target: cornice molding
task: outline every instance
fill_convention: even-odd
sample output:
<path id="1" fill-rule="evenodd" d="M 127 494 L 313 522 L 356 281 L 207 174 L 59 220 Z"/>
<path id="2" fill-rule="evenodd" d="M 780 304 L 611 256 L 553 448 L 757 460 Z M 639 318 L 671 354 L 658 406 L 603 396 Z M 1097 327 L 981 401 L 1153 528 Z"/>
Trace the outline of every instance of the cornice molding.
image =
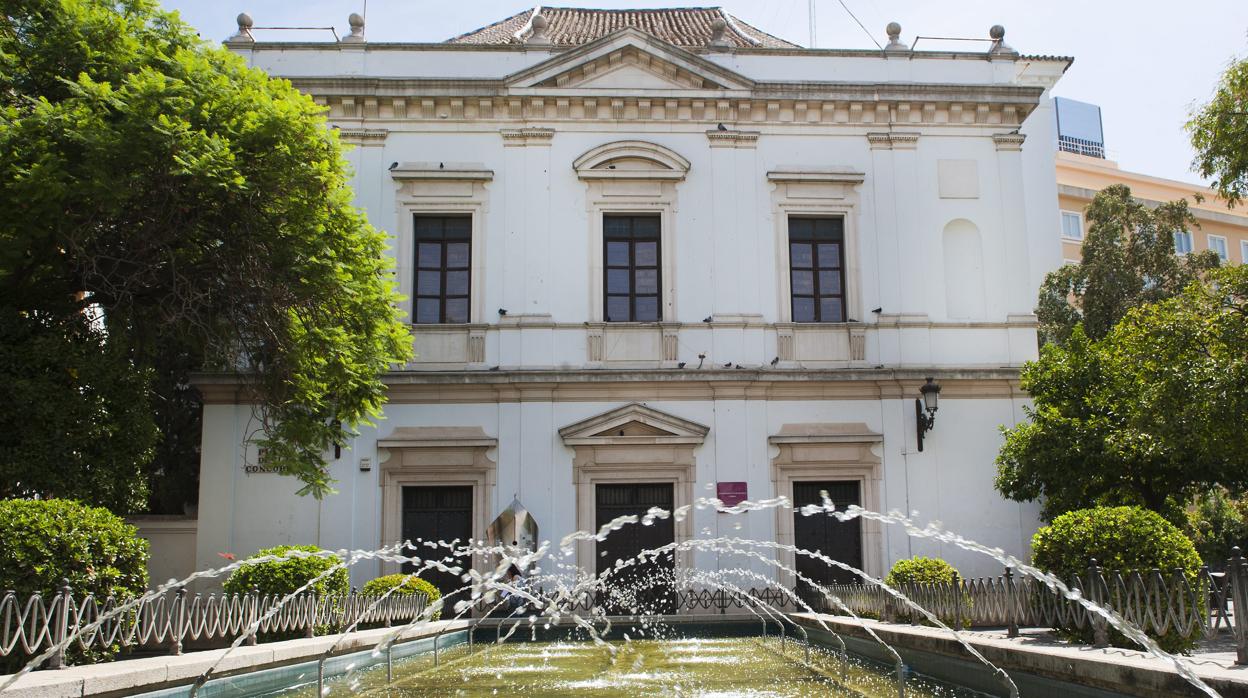
<path id="1" fill-rule="evenodd" d="M 420 162 L 403 162 L 389 171 L 391 178 L 398 181 L 419 180 L 488 181 L 493 180 L 494 172 L 483 167 L 475 167 L 453 162 L 450 167 L 446 167 L 444 163 Z"/>
<path id="2" fill-rule="evenodd" d="M 839 169 L 829 168 L 823 169 L 811 168 L 809 169 L 780 169 L 768 171 L 766 175 L 768 180 L 775 183 L 805 183 L 828 184 L 858 184 L 865 181 L 865 173 L 846 169 Z"/>

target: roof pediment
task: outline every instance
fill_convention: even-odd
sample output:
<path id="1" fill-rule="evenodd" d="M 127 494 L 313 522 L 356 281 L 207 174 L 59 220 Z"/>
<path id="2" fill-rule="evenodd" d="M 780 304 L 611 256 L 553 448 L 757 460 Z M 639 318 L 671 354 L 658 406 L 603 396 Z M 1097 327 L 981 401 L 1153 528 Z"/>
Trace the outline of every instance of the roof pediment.
<path id="1" fill-rule="evenodd" d="M 709 430 L 706 426 L 637 403 L 633 403 L 564 427 L 558 431 L 565 444 L 572 446 L 581 445 L 647 444 L 701 444 Z"/>
<path id="2" fill-rule="evenodd" d="M 579 89 L 641 91 L 749 90 L 754 82 L 737 73 L 636 29 L 628 28 L 559 55 L 506 78 L 505 83 L 511 88 Z"/>

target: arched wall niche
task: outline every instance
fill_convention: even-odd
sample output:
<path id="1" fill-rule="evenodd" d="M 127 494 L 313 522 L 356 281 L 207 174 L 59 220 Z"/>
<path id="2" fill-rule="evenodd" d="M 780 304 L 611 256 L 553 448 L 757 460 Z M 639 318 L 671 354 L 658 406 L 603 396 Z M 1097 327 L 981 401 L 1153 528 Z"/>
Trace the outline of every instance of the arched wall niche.
<path id="1" fill-rule="evenodd" d="M 944 264 L 946 315 L 950 320 L 985 320 L 985 291 L 982 241 L 979 229 L 971 220 L 959 218 L 950 221 L 945 225 L 942 236 L 942 245 Z"/>

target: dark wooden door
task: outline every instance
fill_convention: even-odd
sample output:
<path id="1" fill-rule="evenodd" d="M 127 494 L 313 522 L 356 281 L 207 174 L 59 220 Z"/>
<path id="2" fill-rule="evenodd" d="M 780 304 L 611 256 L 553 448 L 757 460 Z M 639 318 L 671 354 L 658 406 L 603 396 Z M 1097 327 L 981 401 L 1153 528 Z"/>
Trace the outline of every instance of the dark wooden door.
<path id="1" fill-rule="evenodd" d="M 472 500 L 473 488 L 469 486 L 407 486 L 402 489 L 402 537 L 414 543 L 418 540 L 452 542 L 458 538 L 460 546 L 466 545 L 472 536 Z M 432 548 L 418 544 L 415 552 L 408 550 L 408 555 L 416 555 L 424 559 L 441 559 L 449 568 L 457 565 L 465 569 L 471 566 L 470 556 L 453 557 L 451 550 L 444 547 Z M 438 587 L 444 597 L 464 585 L 460 576 L 434 569 L 422 571 L 419 576 Z M 404 572 L 413 572 L 417 567 L 409 563 L 404 566 Z"/>
<path id="2" fill-rule="evenodd" d="M 830 515 L 822 513 L 804 516 L 799 512 L 802 506 L 823 503 L 822 495 L 825 491 L 839 511 L 849 505 L 861 503 L 860 483 L 856 481 L 822 481 L 818 482 L 795 482 L 793 495 L 795 544 L 799 550 L 816 551 L 830 558 L 861 569 L 863 562 L 861 519 L 857 518 L 842 522 Z M 796 557 L 795 567 L 799 574 L 820 585 L 854 583 L 862 579 L 853 573 L 799 553 Z M 796 590 L 801 598 L 818 610 L 827 606 L 824 597 L 807 583 L 799 580 Z"/>
<path id="3" fill-rule="evenodd" d="M 599 602 L 611 615 L 630 615 L 634 613 L 669 614 L 676 612 L 676 599 L 674 587 L 674 555 L 671 550 L 640 563 L 610 575 L 610 586 L 623 594 L 600 593 Z M 618 517 L 628 515 L 644 516 L 651 507 L 658 507 L 669 511 L 673 510 L 673 485 L 668 483 L 648 483 L 644 484 L 601 484 L 596 486 L 596 526 L 600 527 Z M 674 521 L 670 518 L 656 519 L 649 525 L 629 524 L 612 532 L 602 541 L 597 542 L 596 572 L 600 575 L 615 567 L 616 561 L 633 559 L 644 550 L 653 550 L 674 542 Z"/>

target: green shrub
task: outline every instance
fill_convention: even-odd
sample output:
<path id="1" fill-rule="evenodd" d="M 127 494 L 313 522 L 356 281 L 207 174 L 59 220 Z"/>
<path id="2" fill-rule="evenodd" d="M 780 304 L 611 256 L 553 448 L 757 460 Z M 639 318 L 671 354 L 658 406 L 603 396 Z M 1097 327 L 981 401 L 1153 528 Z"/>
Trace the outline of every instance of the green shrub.
<path id="1" fill-rule="evenodd" d="M 230 575 L 224 584 L 225 593 L 244 594 L 256 589 L 263 595 L 286 596 L 341 562 L 336 556 L 294 557 L 282 560 L 252 563 L 246 561 Z M 319 595 L 346 595 L 349 591 L 349 574 L 344 566 L 311 585 L 307 591 Z M 293 551 L 315 553 L 323 551 L 315 546 L 279 546 L 258 551 L 251 559 L 266 556 L 281 556 Z"/>
<path id="2" fill-rule="evenodd" d="M 1033 565 L 1055 575 L 1068 584 L 1074 579 L 1086 580 L 1090 560 L 1095 559 L 1100 567 L 1107 572 L 1148 572 L 1155 568 L 1167 575 L 1180 568 L 1189 581 L 1195 581 L 1201 562 L 1192 542 L 1176 527 L 1156 512 L 1138 507 L 1122 506 L 1076 510 L 1057 517 L 1050 526 L 1040 528 L 1032 539 Z M 1153 638 L 1167 651 L 1182 651 L 1195 645 L 1196 637 L 1189 639 L 1173 632 Z M 1092 630 L 1090 622 L 1083 630 L 1059 628 L 1063 632 L 1085 642 L 1092 642 Z M 1111 628 L 1110 641 L 1113 645 L 1130 647 L 1135 645 Z"/>
<path id="3" fill-rule="evenodd" d="M 68 579 L 74 600 L 80 600 L 90 593 L 101 600 L 109 596 L 130 599 L 145 592 L 148 580 L 147 565 L 150 544 L 138 536 L 138 530 L 104 508 L 87 506 L 71 500 L 35 500 L 14 499 L 0 501 L 0 590 L 15 590 L 22 603 L 31 594 L 42 594 L 47 601 L 58 592 L 64 579 Z M 83 652 L 72 645 L 67 660 L 77 664 L 106 660 L 118 650 Z M 0 673 L 14 670 L 25 663 L 19 651 L 0 661 Z"/>
<path id="4" fill-rule="evenodd" d="M 366 583 L 360 593 L 366 595 L 380 596 L 402 582 L 401 586 L 390 595 L 410 595 L 422 592 L 426 597 L 426 607 L 441 598 L 440 590 L 429 582 L 418 577 L 405 574 L 392 574 L 373 579 Z M 440 610 L 431 617 L 436 620 L 442 615 Z"/>
<path id="5" fill-rule="evenodd" d="M 145 592 L 148 580 L 147 566 L 149 543 L 138 537 L 138 530 L 104 508 L 87 506 L 70 500 L 34 500 L 14 499 L 0 501 L 0 589 L 12 589 L 21 597 L 37 593 L 49 596 L 60 589 L 63 579 L 68 579 L 75 599 L 90 593 L 101 599 L 110 595 L 117 597 L 131 597 Z"/>
<path id="6" fill-rule="evenodd" d="M 905 584 L 953 583 L 960 580 L 960 576 L 957 570 L 947 562 L 941 559 L 917 556 L 913 558 L 898 560 L 892 567 L 885 580 L 886 584 L 893 586 Z"/>
<path id="7" fill-rule="evenodd" d="M 942 559 L 917 556 L 912 558 L 899 560 L 893 565 L 885 579 L 887 585 L 894 587 L 911 584 L 937 584 L 948 585 L 961 581 L 960 574 L 952 565 Z M 944 605 L 939 609 L 931 609 L 944 624 L 953 626 L 959 620 L 958 615 L 963 615 L 963 624 L 969 625 L 970 619 L 968 615 L 956 613 L 949 603 L 948 609 Z M 961 608 L 969 611 L 973 600 L 964 592 L 961 598 Z M 894 613 L 904 616 L 910 616 L 911 610 L 898 604 Z M 914 599 L 922 606 L 928 606 L 924 599 Z M 940 598 L 949 599 L 945 592 L 937 592 Z M 935 625 L 923 618 L 923 625 Z"/>

